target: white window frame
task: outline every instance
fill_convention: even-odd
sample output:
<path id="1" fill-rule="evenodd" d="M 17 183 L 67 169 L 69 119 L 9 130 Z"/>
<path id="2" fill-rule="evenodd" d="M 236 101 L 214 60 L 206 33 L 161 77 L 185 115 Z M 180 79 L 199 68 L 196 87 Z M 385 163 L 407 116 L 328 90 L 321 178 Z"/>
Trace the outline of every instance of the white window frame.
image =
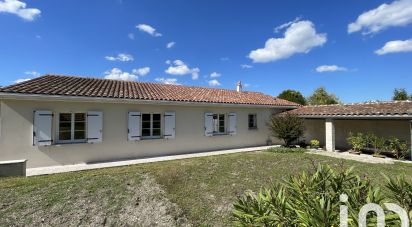
<path id="1" fill-rule="evenodd" d="M 227 113 L 213 113 L 212 116 L 213 114 L 212 118 L 213 122 L 213 135 L 224 135 L 228 134 L 227 129 L 228 124 L 227 123 Z M 224 116 L 224 132 L 215 131 L 215 128 L 216 124 L 215 126 L 214 116 L 217 115 L 217 128 L 219 131 L 220 126 L 220 123 L 219 116 L 222 115 Z"/>
<path id="2" fill-rule="evenodd" d="M 163 119 L 163 115 L 164 114 L 155 112 L 151 113 L 147 113 L 141 113 L 141 122 L 140 120 L 141 128 L 141 137 L 143 140 L 146 139 L 159 139 L 163 138 L 163 128 L 164 124 Z M 150 136 L 144 136 L 143 133 L 143 115 L 145 115 L 146 114 L 150 114 Z M 156 114 L 160 115 L 160 135 L 158 136 L 153 136 L 153 115 L 154 115 Z"/>
<path id="3" fill-rule="evenodd" d="M 257 124 L 257 114 L 255 113 L 249 113 L 248 115 L 247 122 L 249 131 L 250 130 L 254 130 L 258 129 Z M 254 127 L 250 127 L 249 122 L 249 116 L 252 115 L 254 116 Z"/>
<path id="4" fill-rule="evenodd" d="M 75 112 L 71 111 L 66 111 L 68 112 L 61 112 L 57 113 L 57 115 L 56 120 L 57 118 L 56 132 L 57 144 L 62 144 L 81 143 L 87 143 L 87 115 L 88 113 L 83 111 L 79 111 Z M 60 114 L 71 114 L 71 131 L 70 129 L 71 135 L 71 139 L 69 140 L 60 140 Z M 76 113 L 80 113 L 85 115 L 85 121 L 84 119 L 85 127 L 85 138 L 83 139 L 74 139 L 75 127 L 75 114 L 78 114 Z"/>

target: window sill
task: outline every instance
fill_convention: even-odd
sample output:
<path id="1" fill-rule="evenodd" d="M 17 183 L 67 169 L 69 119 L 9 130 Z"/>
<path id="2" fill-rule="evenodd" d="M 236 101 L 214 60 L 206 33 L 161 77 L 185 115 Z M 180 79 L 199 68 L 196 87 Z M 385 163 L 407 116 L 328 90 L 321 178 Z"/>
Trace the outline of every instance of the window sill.
<path id="1" fill-rule="evenodd" d="M 211 136 L 226 136 L 231 134 L 228 133 L 216 133 Z"/>
<path id="2" fill-rule="evenodd" d="M 142 141 L 149 140 L 162 140 L 166 138 L 163 137 L 142 137 L 141 139 Z"/>
<path id="3" fill-rule="evenodd" d="M 88 144 L 88 143 L 87 141 L 83 141 L 81 142 L 57 142 L 53 144 L 52 145 L 52 146 L 56 146 L 69 145 L 84 144 Z"/>

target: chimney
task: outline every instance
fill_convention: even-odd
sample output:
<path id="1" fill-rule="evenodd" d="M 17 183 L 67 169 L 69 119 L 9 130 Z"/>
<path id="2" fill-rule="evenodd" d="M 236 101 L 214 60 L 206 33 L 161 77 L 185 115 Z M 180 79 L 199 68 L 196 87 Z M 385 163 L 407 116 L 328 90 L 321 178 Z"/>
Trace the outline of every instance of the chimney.
<path id="1" fill-rule="evenodd" d="M 236 88 L 237 92 L 242 92 L 242 85 L 241 81 L 238 81 L 237 84 Z"/>

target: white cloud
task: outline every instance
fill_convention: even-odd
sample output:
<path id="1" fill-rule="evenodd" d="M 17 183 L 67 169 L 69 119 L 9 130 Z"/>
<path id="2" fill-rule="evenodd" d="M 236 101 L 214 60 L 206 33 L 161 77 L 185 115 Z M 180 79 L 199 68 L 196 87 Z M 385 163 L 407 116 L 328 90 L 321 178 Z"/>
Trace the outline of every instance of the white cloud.
<path id="1" fill-rule="evenodd" d="M 219 86 L 222 84 L 216 79 L 212 79 L 214 80 L 209 80 L 208 83 L 209 86 Z"/>
<path id="2" fill-rule="evenodd" d="M 155 81 L 166 84 L 179 85 L 180 85 L 177 81 L 177 79 L 175 78 L 166 78 L 160 77 L 162 78 L 155 78 Z"/>
<path id="3" fill-rule="evenodd" d="M 165 73 L 172 75 L 186 75 L 190 74 L 192 75 L 192 79 L 194 80 L 198 79 L 200 70 L 199 68 L 189 68 L 183 61 L 179 60 L 177 60 L 173 61 L 173 65 L 171 61 L 167 59 L 166 64 L 172 65 L 165 70 Z"/>
<path id="4" fill-rule="evenodd" d="M 121 53 L 116 56 L 105 56 L 105 59 L 111 61 L 120 61 L 122 62 L 133 61 L 134 59 L 132 55 L 123 53 Z"/>
<path id="5" fill-rule="evenodd" d="M 243 86 L 246 88 L 251 86 L 251 84 L 247 83 L 246 82 Z"/>
<path id="6" fill-rule="evenodd" d="M 147 75 L 150 71 L 150 67 L 141 67 L 143 68 L 134 69 L 132 70 L 133 74 L 135 74 L 139 76 L 143 76 Z"/>
<path id="7" fill-rule="evenodd" d="M 173 47 L 173 46 L 177 43 L 173 41 L 168 43 L 167 43 L 166 47 L 169 49 Z"/>
<path id="8" fill-rule="evenodd" d="M 40 75 L 40 73 L 36 71 L 26 71 L 25 74 L 28 75 L 35 77 L 41 76 Z"/>
<path id="9" fill-rule="evenodd" d="M 381 55 L 387 54 L 390 53 L 409 52 L 412 52 L 412 39 L 408 39 L 410 40 L 400 40 L 390 41 L 386 43 L 383 47 L 375 51 L 376 54 Z"/>
<path id="10" fill-rule="evenodd" d="M 314 24 L 310 21 L 299 21 L 291 24 L 287 29 L 284 34 L 284 38 L 271 38 L 266 41 L 265 47 L 260 49 L 254 50 L 250 52 L 248 57 L 253 60 L 253 62 L 263 63 L 288 58 L 293 55 L 299 53 L 308 53 L 312 48 L 323 45 L 327 41 L 326 34 L 320 34 L 316 33 Z"/>
<path id="11" fill-rule="evenodd" d="M 135 38 L 134 34 L 133 33 L 129 33 L 128 36 L 129 39 L 134 40 Z"/>
<path id="12" fill-rule="evenodd" d="M 223 61 L 228 61 L 230 59 L 227 57 L 221 57 L 220 60 Z"/>
<path id="13" fill-rule="evenodd" d="M 27 75 L 31 78 L 24 78 L 18 79 L 14 81 L 15 85 L 16 83 L 20 83 L 28 81 L 32 79 L 40 76 L 40 73 L 36 71 L 27 71 L 23 73 Z"/>
<path id="14" fill-rule="evenodd" d="M 348 69 L 344 67 L 342 67 L 335 65 L 321 65 L 323 66 L 318 66 L 316 69 L 316 71 L 320 73 L 325 72 L 330 72 L 343 71 L 347 71 Z"/>
<path id="15" fill-rule="evenodd" d="M 278 33 L 282 30 L 288 27 L 294 23 L 298 22 L 298 20 L 299 22 L 301 18 L 300 17 L 296 17 L 293 21 L 288 21 L 290 22 L 285 23 L 274 28 L 274 32 L 277 33 Z"/>
<path id="16" fill-rule="evenodd" d="M 33 78 L 21 78 L 23 79 L 18 79 L 13 82 L 14 84 L 21 83 L 31 80 Z"/>
<path id="17" fill-rule="evenodd" d="M 130 81 L 134 81 L 138 79 L 138 76 L 132 73 L 124 72 L 120 69 L 118 68 L 114 68 L 109 71 L 107 71 L 103 74 L 105 74 L 105 79 L 119 80 Z"/>
<path id="18" fill-rule="evenodd" d="M 136 26 L 140 31 L 145 32 L 155 37 L 159 37 L 163 35 L 162 34 L 157 32 L 156 33 L 156 29 L 149 25 L 145 24 L 140 24 Z"/>
<path id="19" fill-rule="evenodd" d="M 391 4 L 383 4 L 376 8 L 363 13 L 359 15 L 356 21 L 348 25 L 348 33 L 357 32 L 363 30 L 362 34 L 369 34 L 376 33 L 389 27 L 396 26 L 404 26 L 408 24 L 412 23 L 412 0 L 400 0 L 392 2 Z"/>
<path id="20" fill-rule="evenodd" d="M 214 72 L 210 74 L 210 77 L 213 78 L 217 78 L 221 76 L 221 73 Z"/>
<path id="21" fill-rule="evenodd" d="M 240 64 L 241 68 L 245 69 L 249 69 L 254 67 L 251 65 L 246 64 L 242 64 L 241 66 Z"/>
<path id="22" fill-rule="evenodd" d="M 25 20 L 29 21 L 33 21 L 36 17 L 40 16 L 41 12 L 39 9 L 35 8 L 26 8 L 26 3 L 23 2 L 18 0 L 3 0 L 5 1 L 0 1 L 0 13 L 9 13 L 14 14 Z"/>

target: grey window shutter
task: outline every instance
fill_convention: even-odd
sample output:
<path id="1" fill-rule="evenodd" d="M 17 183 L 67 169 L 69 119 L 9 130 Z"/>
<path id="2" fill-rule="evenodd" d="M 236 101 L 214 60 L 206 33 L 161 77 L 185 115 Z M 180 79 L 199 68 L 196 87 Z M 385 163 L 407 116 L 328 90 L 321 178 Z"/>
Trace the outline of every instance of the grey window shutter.
<path id="1" fill-rule="evenodd" d="M 237 131 L 237 117 L 236 113 L 229 113 L 229 134 L 232 135 L 236 135 Z"/>
<path id="2" fill-rule="evenodd" d="M 129 112 L 128 115 L 128 140 L 131 141 L 136 141 L 141 139 L 141 113 L 139 112 Z"/>
<path id="3" fill-rule="evenodd" d="M 205 113 L 204 116 L 204 124 L 205 136 L 213 136 L 213 114 L 211 113 Z"/>
<path id="4" fill-rule="evenodd" d="M 164 131 L 164 138 L 167 139 L 174 139 L 175 137 L 175 112 L 165 112 L 164 119 L 165 124 Z"/>
<path id="5" fill-rule="evenodd" d="M 52 125 L 53 113 L 50 111 L 44 111 L 40 110 L 38 111 L 34 111 L 33 134 L 33 145 L 38 146 L 45 146 L 50 145 L 53 143 L 52 136 Z"/>
<path id="6" fill-rule="evenodd" d="M 101 143 L 103 140 L 103 113 L 101 112 L 95 111 L 91 111 L 87 113 L 87 142 L 93 144 L 97 143 Z"/>

